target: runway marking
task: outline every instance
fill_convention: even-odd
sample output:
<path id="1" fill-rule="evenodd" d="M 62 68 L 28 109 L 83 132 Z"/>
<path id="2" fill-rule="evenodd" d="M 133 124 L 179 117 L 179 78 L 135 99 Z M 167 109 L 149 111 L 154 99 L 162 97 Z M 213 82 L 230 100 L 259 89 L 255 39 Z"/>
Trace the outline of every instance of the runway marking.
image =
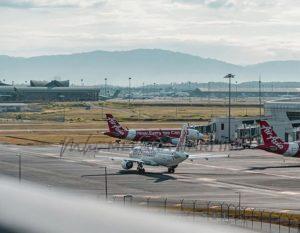
<path id="1" fill-rule="evenodd" d="M 263 172 L 249 171 L 242 171 L 246 173 L 260 174 L 272 176 L 284 178 L 293 179 L 300 179 L 299 177 L 292 176 L 286 175 L 276 174 Z"/>
<path id="2" fill-rule="evenodd" d="M 300 192 L 294 192 L 288 191 L 285 191 L 281 192 L 282 194 L 287 195 L 300 195 Z"/>
<path id="3" fill-rule="evenodd" d="M 228 170 L 235 171 L 240 171 L 240 169 L 235 168 L 223 167 L 212 165 L 203 164 L 199 163 L 195 163 L 183 162 L 183 164 L 187 164 L 197 166 L 202 166 L 204 167 L 215 168 Z"/>
<path id="4" fill-rule="evenodd" d="M 207 182 L 215 182 L 218 180 L 211 178 L 197 178 L 197 180 Z"/>
<path id="5" fill-rule="evenodd" d="M 204 184 L 211 187 L 223 188 L 227 188 L 239 190 L 246 190 L 245 193 L 250 192 L 258 194 L 259 193 L 260 194 L 272 196 L 296 196 L 300 195 L 300 193 L 296 192 L 288 191 L 283 191 L 268 189 L 265 187 L 256 187 L 248 185 L 235 184 L 226 182 L 218 181 L 216 179 L 204 178 L 195 179 L 198 181 L 201 181 L 207 184 Z M 298 200 L 298 198 L 295 198 L 295 200 Z"/>
<path id="6" fill-rule="evenodd" d="M 291 176 L 287 175 L 277 174 L 264 172 L 256 171 L 242 170 L 244 169 L 233 168 L 220 166 L 210 165 L 198 163 L 192 163 L 184 162 L 182 163 L 196 166 L 201 166 L 211 168 L 223 169 L 224 170 L 237 171 L 247 173 L 260 174 L 265 175 L 278 177 L 292 179 L 300 179 L 300 177 Z"/>

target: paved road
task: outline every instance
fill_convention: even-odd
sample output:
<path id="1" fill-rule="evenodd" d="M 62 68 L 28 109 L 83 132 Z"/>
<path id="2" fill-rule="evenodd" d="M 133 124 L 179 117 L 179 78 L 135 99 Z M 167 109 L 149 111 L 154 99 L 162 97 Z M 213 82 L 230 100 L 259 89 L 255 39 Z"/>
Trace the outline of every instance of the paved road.
<path id="1" fill-rule="evenodd" d="M 36 147 L 7 145 L 0 145 L 0 174 L 18 177 L 18 159 L 16 154 L 22 153 L 22 179 L 39 183 L 46 186 L 50 189 L 57 187 L 69 189 L 83 195 L 104 195 L 104 171 L 101 167 L 108 166 L 108 177 L 109 195 L 116 195 L 131 194 L 139 196 L 164 197 L 176 199 L 187 199 L 238 202 L 238 191 L 242 197 L 242 205 L 247 206 L 288 211 L 300 211 L 300 168 L 300 159 L 288 158 L 284 161 L 283 157 L 257 150 L 247 150 L 230 152 L 230 158 L 219 158 L 207 160 L 197 159 L 185 162 L 178 167 L 175 174 L 168 174 L 165 167 L 146 167 L 147 174 L 139 176 L 135 170 L 122 171 L 119 160 L 111 161 L 111 157 L 127 157 L 128 151 L 109 150 L 89 152 L 83 155 L 79 152 L 66 150 L 62 159 L 59 158 L 61 148 L 57 146 Z"/>

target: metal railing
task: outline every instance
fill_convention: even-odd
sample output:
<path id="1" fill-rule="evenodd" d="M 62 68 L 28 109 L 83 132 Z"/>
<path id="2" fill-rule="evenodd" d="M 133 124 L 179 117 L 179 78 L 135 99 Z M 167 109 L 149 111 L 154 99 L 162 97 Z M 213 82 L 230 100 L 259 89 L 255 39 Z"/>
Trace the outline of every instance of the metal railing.
<path id="1" fill-rule="evenodd" d="M 124 205 L 132 205 L 143 206 L 147 208 L 157 209 L 167 213 L 182 214 L 185 216 L 200 217 L 211 218 L 232 224 L 255 230 L 266 232 L 276 232 L 280 233 L 284 232 L 289 233 L 295 232 L 296 233 L 300 233 L 300 214 L 283 212 L 271 210 L 266 210 L 245 206 L 241 206 L 237 203 L 217 202 L 213 201 L 193 200 L 176 200 L 165 198 L 141 197 L 137 197 L 130 195 L 117 195 L 112 198 L 114 203 L 121 203 Z"/>

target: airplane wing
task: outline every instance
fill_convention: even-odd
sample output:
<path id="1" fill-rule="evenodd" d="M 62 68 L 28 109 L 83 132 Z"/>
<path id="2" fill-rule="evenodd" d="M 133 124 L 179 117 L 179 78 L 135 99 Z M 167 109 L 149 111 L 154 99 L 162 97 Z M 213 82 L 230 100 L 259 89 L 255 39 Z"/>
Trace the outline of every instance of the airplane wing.
<path id="1" fill-rule="evenodd" d="M 142 163 L 144 162 L 140 159 L 136 158 L 122 157 L 110 157 L 110 160 L 115 161 L 129 161 L 138 163 Z"/>
<path id="2" fill-rule="evenodd" d="M 202 159 L 207 159 L 205 160 L 216 158 L 228 158 L 230 157 L 229 153 L 227 154 L 199 154 L 189 155 L 189 159 L 191 160 Z"/>

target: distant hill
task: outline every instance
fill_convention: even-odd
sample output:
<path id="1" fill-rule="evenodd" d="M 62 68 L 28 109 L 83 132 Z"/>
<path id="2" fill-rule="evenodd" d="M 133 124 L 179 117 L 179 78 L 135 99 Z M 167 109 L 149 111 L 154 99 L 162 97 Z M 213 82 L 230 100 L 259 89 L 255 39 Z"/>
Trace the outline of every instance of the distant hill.
<path id="1" fill-rule="evenodd" d="M 73 82 L 79 83 L 81 79 L 90 84 L 103 84 L 105 76 L 109 79 L 109 83 L 115 85 L 128 85 L 128 77 L 133 77 L 133 83 L 141 84 L 143 82 L 149 84 L 154 82 L 159 83 L 182 82 L 190 81 L 195 82 L 224 81 L 221 78 L 228 73 L 233 73 L 237 75 L 237 81 L 241 82 L 257 80 L 260 73 L 263 81 L 297 81 L 300 73 L 300 61 L 275 61 L 246 66 L 240 66 L 212 59 L 207 59 L 187 54 L 156 49 L 136 49 L 138 50 L 109 52 L 105 51 L 98 51 L 66 55 L 41 56 L 37 57 L 27 58 L 0 56 L 0 80 L 4 78 L 9 81 L 22 82 L 32 80 L 50 80 L 59 75 L 64 80 L 69 79 Z"/>

